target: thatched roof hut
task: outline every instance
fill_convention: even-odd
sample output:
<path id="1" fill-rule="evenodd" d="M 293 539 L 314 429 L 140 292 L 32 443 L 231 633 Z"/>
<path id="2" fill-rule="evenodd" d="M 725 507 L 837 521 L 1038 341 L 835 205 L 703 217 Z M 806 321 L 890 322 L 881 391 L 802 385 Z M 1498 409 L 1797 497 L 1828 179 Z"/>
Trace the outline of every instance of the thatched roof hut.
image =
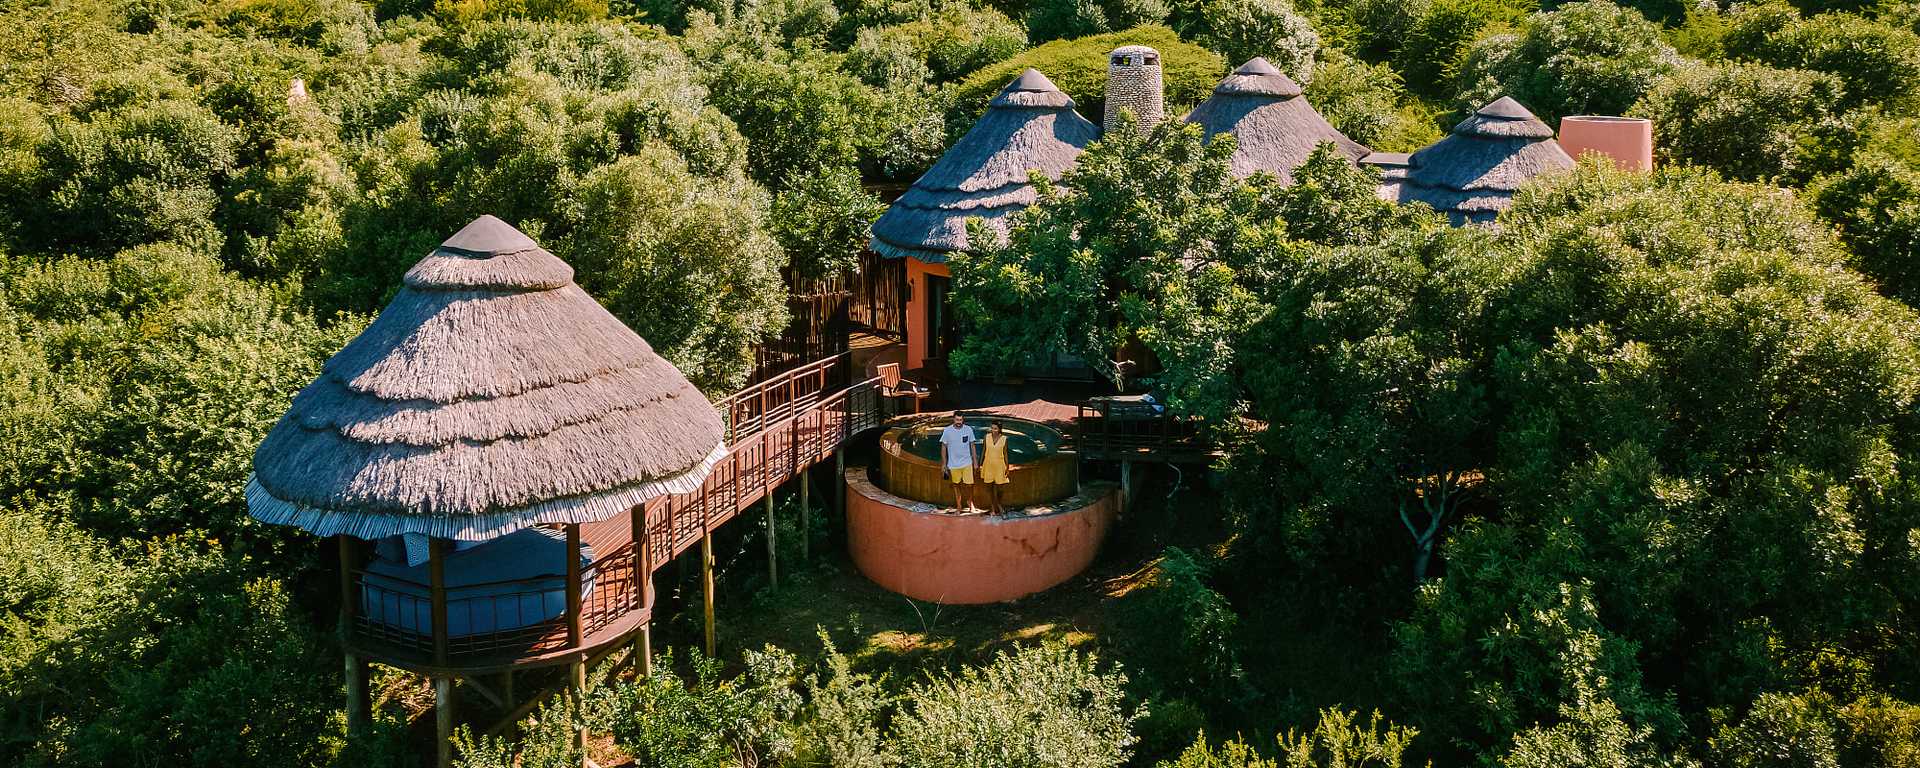
<path id="1" fill-rule="evenodd" d="M 1234 71 L 1217 85 L 1211 97 L 1191 111 L 1184 120 L 1201 126 L 1209 138 L 1222 132 L 1234 135 L 1238 145 L 1231 159 L 1231 171 L 1241 178 L 1262 171 L 1276 175 L 1284 183 L 1291 183 L 1291 173 L 1321 142 L 1329 142 L 1351 161 L 1366 156 L 1370 150 L 1336 130 L 1302 96 L 1302 87 L 1264 59 L 1256 57 Z"/>
<path id="2" fill-rule="evenodd" d="M 408 533 L 467 540 L 489 539 L 541 522 L 583 523 L 607 518 L 658 495 L 695 490 L 725 453 L 720 415 L 677 369 L 572 282 L 573 269 L 515 228 L 489 215 L 466 226 L 406 272 L 403 288 L 373 323 L 324 364 L 322 375 L 300 392 L 253 456 L 255 473 L 246 490 L 252 516 L 268 523 L 294 525 L 322 535 L 343 533 L 365 539 Z"/>
<path id="3" fill-rule="evenodd" d="M 1037 196 L 1027 177 L 1034 170 L 1056 179 L 1074 163 L 1087 144 L 1097 138 L 1101 129 L 1074 111 L 1074 101 L 1037 70 L 1029 68 L 1007 85 L 991 102 L 982 118 L 960 139 L 875 222 L 870 247 L 881 255 L 894 258 L 913 257 L 929 263 L 943 262 L 949 252 L 967 248 L 966 219 L 977 216 L 1004 235 L 1007 216 L 1032 204 Z"/>
<path id="4" fill-rule="evenodd" d="M 1455 126 L 1449 136 L 1411 155 L 1396 196 L 1403 202 L 1424 202 L 1458 222 L 1488 223 L 1510 204 L 1515 191 L 1528 180 L 1541 173 L 1572 168 L 1575 162 L 1553 139 L 1553 130 L 1510 97 L 1504 97 L 1484 106 Z"/>

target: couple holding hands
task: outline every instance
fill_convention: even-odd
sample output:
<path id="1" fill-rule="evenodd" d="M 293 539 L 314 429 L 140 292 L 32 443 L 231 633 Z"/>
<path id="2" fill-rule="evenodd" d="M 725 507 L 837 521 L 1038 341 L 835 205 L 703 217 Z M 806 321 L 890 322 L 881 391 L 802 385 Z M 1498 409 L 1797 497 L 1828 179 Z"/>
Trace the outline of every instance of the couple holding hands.
<path id="1" fill-rule="evenodd" d="M 956 410 L 949 425 L 942 430 L 939 439 L 942 464 L 955 492 L 955 512 L 974 512 L 972 491 L 976 481 L 976 468 L 979 482 L 988 489 L 990 517 L 1005 514 L 1000 501 L 1001 486 L 1008 483 L 1007 440 L 999 420 L 991 421 L 984 440 L 977 440 L 973 428 L 966 424 L 964 417 Z"/>

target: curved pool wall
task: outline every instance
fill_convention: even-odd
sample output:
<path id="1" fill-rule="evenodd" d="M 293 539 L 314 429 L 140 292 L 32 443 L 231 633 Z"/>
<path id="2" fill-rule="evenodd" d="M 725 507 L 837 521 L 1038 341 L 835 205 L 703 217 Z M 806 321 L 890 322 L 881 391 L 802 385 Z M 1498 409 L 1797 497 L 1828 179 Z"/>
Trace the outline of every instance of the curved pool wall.
<path id="1" fill-rule="evenodd" d="M 1052 588 L 1076 576 L 1092 563 L 1117 516 L 1120 500 L 1118 486 L 1107 482 L 1091 482 L 1067 497 L 1002 518 L 941 513 L 945 505 L 919 502 L 893 494 L 871 483 L 865 468 L 845 472 L 847 541 L 850 557 L 863 575 L 884 588 L 914 599 L 944 604 L 983 604 L 1010 601 Z"/>
<path id="2" fill-rule="evenodd" d="M 1009 482 L 1000 489 L 1002 505 L 1010 508 L 1030 506 L 1055 501 L 1074 494 L 1078 487 L 1078 462 L 1075 454 L 1059 452 L 1062 437 L 1058 431 L 1039 422 L 1003 417 L 969 417 L 965 420 L 982 437 L 990 421 L 999 421 L 1009 440 Z M 894 495 L 929 504 L 952 506 L 955 494 L 939 460 L 938 434 L 949 422 L 950 417 L 933 416 L 907 420 L 888 428 L 880 437 L 879 482 L 882 489 Z M 977 508 L 986 504 L 982 493 L 976 493 L 973 501 Z"/>

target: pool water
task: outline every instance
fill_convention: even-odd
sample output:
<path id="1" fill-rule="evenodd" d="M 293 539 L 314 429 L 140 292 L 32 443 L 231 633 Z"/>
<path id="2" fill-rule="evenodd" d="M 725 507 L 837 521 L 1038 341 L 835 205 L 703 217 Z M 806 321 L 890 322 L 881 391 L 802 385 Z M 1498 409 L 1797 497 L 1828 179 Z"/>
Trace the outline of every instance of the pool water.
<path id="1" fill-rule="evenodd" d="M 1003 418 L 1000 422 L 1007 440 L 1009 464 L 1018 464 L 1030 462 L 1057 452 L 1060 442 L 1060 435 L 1056 430 L 1037 423 Z M 900 444 L 906 452 L 937 463 L 940 459 L 939 434 L 951 421 L 944 418 L 916 425 L 901 435 Z M 965 424 L 973 428 L 977 440 L 984 444 L 990 417 L 967 418 Z"/>

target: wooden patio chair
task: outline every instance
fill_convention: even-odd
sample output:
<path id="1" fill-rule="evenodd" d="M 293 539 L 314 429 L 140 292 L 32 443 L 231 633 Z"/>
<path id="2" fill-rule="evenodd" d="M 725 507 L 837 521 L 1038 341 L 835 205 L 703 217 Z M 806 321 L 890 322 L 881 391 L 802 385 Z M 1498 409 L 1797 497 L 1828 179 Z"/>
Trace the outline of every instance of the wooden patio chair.
<path id="1" fill-rule="evenodd" d="M 876 366 L 881 379 L 881 393 L 884 397 L 913 399 L 913 414 L 919 414 L 921 410 L 921 401 L 929 397 L 930 393 L 926 388 L 908 380 L 903 379 L 901 375 L 901 365 L 897 363 L 887 363 Z"/>

